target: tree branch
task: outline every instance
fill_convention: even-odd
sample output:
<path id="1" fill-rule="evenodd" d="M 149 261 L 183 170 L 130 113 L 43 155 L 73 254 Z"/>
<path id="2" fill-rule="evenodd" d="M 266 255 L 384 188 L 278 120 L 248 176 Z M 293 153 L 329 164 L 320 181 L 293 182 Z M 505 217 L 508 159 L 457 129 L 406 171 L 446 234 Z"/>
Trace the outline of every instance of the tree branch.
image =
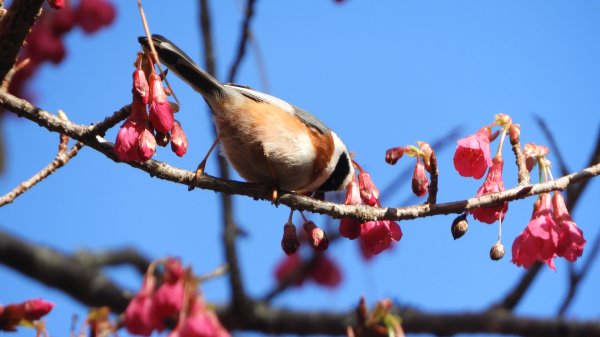
<path id="1" fill-rule="evenodd" d="M 239 67 L 244 56 L 245 55 L 246 47 L 250 38 L 250 24 L 253 17 L 254 11 L 255 0 L 247 0 L 246 3 L 244 19 L 242 25 L 242 30 L 238 47 L 238 51 L 234 60 L 231 66 L 227 80 L 227 82 L 233 83 L 237 74 Z"/>
<path id="2" fill-rule="evenodd" d="M 25 242 L 5 232 L 0 231 L 0 263 L 49 286 L 56 288 L 88 306 L 101 306 L 106 305 L 119 312 L 125 309 L 132 295 L 122 290 L 106 278 L 104 274 L 95 268 L 87 266 L 78 259 L 70 257 L 50 248 L 45 248 Z"/>
<path id="3" fill-rule="evenodd" d="M 14 0 L 9 8 L 7 13 L 0 22 L 0 82 L 8 73 L 15 63 L 17 57 L 21 47 L 23 44 L 41 9 L 44 0 Z"/>
<path id="4" fill-rule="evenodd" d="M 363 220 L 385 219 L 390 220 L 405 220 L 444 214 L 461 213 L 465 211 L 480 207 L 491 207 L 501 204 L 506 201 L 511 201 L 556 190 L 564 190 L 571 184 L 585 181 L 600 174 L 600 164 L 596 164 L 579 171 L 548 182 L 531 185 L 520 185 L 502 192 L 482 196 L 458 201 L 430 205 L 426 204 L 394 208 L 376 208 L 363 205 L 342 205 L 319 200 L 285 191 L 281 193 L 278 202 L 294 209 L 309 211 L 315 213 L 326 214 L 335 218 L 350 217 Z M 112 160 L 117 161 L 112 149 L 113 145 L 104 138 L 90 133 L 95 127 L 88 127 L 76 124 L 69 121 L 64 121 L 49 113 L 33 106 L 28 102 L 5 92 L 0 92 L 0 106 L 32 121 L 54 132 L 63 133 L 99 151 Z M 238 194 L 269 201 L 273 191 L 268 187 L 256 184 L 238 182 L 216 178 L 206 174 L 201 177 L 196 186 L 207 189 L 228 194 Z M 187 185 L 195 184 L 193 172 L 173 167 L 165 163 L 153 160 L 149 160 L 143 163 L 130 162 L 126 164 L 144 171 L 157 178 Z"/>
<path id="5" fill-rule="evenodd" d="M 30 178 L 20 184 L 11 191 L 0 198 L 0 207 L 13 202 L 16 198 L 52 174 L 58 169 L 65 165 L 70 159 L 74 157 L 83 146 L 83 145 L 80 141 L 73 146 L 69 152 L 58 152 L 54 160 L 47 165 L 47 166 Z"/>
<path id="6" fill-rule="evenodd" d="M 86 305 L 95 307 L 107 305 L 116 313 L 123 312 L 131 298 L 131 293 L 120 289 L 106 278 L 94 267 L 95 263 L 87 263 L 85 259 L 69 256 L 49 248 L 44 248 L 26 243 L 0 230 L 0 262 L 32 278 L 66 293 Z M 494 333 L 527 336 L 543 336 L 547 337 L 572 336 L 600 337 L 600 321 L 577 321 L 558 319 L 545 319 L 517 316 L 502 310 L 495 310 L 482 312 L 430 313 L 406 307 L 396 306 L 395 313 L 401 317 L 404 330 L 410 333 L 427 333 L 447 336 L 459 333 Z M 258 331 L 266 333 L 307 335 L 311 334 L 332 335 L 344 335 L 348 325 L 356 325 L 355 310 L 346 312 L 316 311 L 307 312 L 277 308 L 261 302 L 248 301 L 245 311 L 239 312 L 232 309 L 230 305 L 217 307 L 217 312 L 221 321 L 230 330 Z"/>

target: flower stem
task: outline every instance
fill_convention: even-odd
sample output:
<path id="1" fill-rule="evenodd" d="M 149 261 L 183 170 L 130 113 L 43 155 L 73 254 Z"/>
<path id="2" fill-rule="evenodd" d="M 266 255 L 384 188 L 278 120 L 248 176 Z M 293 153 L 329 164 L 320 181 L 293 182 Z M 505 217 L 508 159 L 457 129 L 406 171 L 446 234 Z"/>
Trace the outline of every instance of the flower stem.
<path id="1" fill-rule="evenodd" d="M 498 150 L 497 151 L 496 156 L 501 156 L 501 152 L 505 138 L 508 129 L 506 128 L 505 127 L 502 131 L 500 141 L 498 146 Z"/>

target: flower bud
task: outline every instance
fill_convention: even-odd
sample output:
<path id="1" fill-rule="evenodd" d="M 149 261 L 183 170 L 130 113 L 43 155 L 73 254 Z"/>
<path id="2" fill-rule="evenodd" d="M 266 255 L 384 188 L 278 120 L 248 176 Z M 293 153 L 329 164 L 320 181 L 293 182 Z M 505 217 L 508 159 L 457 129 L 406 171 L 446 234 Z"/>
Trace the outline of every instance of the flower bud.
<path id="1" fill-rule="evenodd" d="M 65 6 L 65 1 L 63 0 L 47 0 L 48 3 L 52 8 L 57 9 L 63 9 Z"/>
<path id="2" fill-rule="evenodd" d="M 379 195 L 379 191 L 373 182 L 368 172 L 363 171 L 358 174 L 359 189 L 361 197 L 365 204 L 371 206 L 375 206 L 378 202 Z"/>
<path id="3" fill-rule="evenodd" d="M 306 221 L 303 226 L 304 230 L 307 234 L 309 243 L 315 251 L 323 251 L 327 249 L 329 244 L 328 238 L 325 232 L 321 228 L 317 227 L 315 223 L 311 221 Z"/>
<path id="4" fill-rule="evenodd" d="M 187 152 L 188 145 L 188 141 L 186 136 L 182 128 L 180 123 L 175 119 L 171 133 L 171 148 L 174 153 L 181 157 Z"/>
<path id="5" fill-rule="evenodd" d="M 283 237 L 281 241 L 281 245 L 283 250 L 288 256 L 294 254 L 298 249 L 300 244 L 296 232 L 296 228 L 293 224 L 287 223 L 284 227 Z"/>
<path id="6" fill-rule="evenodd" d="M 388 164 L 392 165 L 396 164 L 399 159 L 403 156 L 404 152 L 404 147 L 400 146 L 389 149 L 386 151 L 385 160 Z"/>
<path id="7" fill-rule="evenodd" d="M 427 192 L 429 186 L 429 182 L 426 174 L 424 164 L 418 159 L 413 173 L 412 182 L 412 190 L 415 195 L 420 196 L 424 196 Z"/>
<path id="8" fill-rule="evenodd" d="M 145 73 L 142 69 L 136 69 L 133 74 L 133 94 L 141 98 L 144 104 L 148 104 L 148 99 L 150 92 L 149 84 L 148 84 Z"/>
<path id="9" fill-rule="evenodd" d="M 157 131 L 155 137 L 157 145 L 164 147 L 168 144 L 170 140 L 170 136 L 169 133 L 164 133 Z"/>
<path id="10" fill-rule="evenodd" d="M 504 245 L 502 243 L 498 242 L 492 246 L 492 247 L 490 251 L 490 258 L 495 261 L 502 259 L 505 253 Z"/>
<path id="11" fill-rule="evenodd" d="M 451 231 L 452 235 L 455 240 L 463 236 L 466 232 L 468 228 L 468 222 L 466 218 L 466 213 L 461 215 L 460 215 L 454 219 L 454 220 L 451 227 Z"/>
<path id="12" fill-rule="evenodd" d="M 419 146 L 420 151 L 422 152 L 422 156 L 425 167 L 428 171 L 430 171 L 431 159 L 432 153 L 433 155 L 433 150 L 430 145 L 429 143 L 421 141 L 416 141 Z"/>

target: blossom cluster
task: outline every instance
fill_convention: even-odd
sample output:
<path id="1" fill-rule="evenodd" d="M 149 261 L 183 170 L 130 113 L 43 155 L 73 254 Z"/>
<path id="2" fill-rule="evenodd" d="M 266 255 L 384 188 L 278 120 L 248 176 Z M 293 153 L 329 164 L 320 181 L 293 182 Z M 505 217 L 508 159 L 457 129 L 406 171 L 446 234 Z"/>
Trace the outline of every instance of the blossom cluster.
<path id="1" fill-rule="evenodd" d="M 417 141 L 418 147 L 410 145 L 405 147 L 401 146 L 392 148 L 386 151 L 385 161 L 391 165 L 395 165 L 400 158 L 405 154 L 411 157 L 416 157 L 416 164 L 413 172 L 412 181 L 412 190 L 415 195 L 420 197 L 425 195 L 428 191 L 429 185 L 429 180 L 426 174 L 426 171 L 432 173 L 432 161 L 435 161 L 434 151 L 428 143 L 420 141 Z"/>
<path id="2" fill-rule="evenodd" d="M 359 238 L 364 257 L 368 257 L 378 254 L 389 247 L 392 243 L 401 240 L 403 233 L 398 223 L 392 220 L 362 221 L 352 218 L 346 217 L 341 219 L 339 227 L 339 231 L 341 235 L 352 240 Z M 363 204 L 375 207 L 381 207 L 379 199 L 379 191 L 373 182 L 369 173 L 363 170 L 359 165 L 356 164 L 359 170 L 358 178 L 351 181 L 347 188 L 346 195 L 344 203 L 348 205 L 356 205 Z"/>
<path id="3" fill-rule="evenodd" d="M 187 153 L 188 141 L 180 123 L 174 119 L 174 105 L 167 98 L 168 89 L 163 88 L 161 77 L 155 72 L 153 64 L 149 57 L 143 54 L 139 54 L 136 63 L 136 68 L 133 74 L 133 99 L 130 115 L 120 128 L 115 142 L 114 151 L 119 160 L 126 161 L 144 162 L 154 155 L 157 145 L 166 146 L 170 141 L 172 150 L 180 157 Z"/>
<path id="4" fill-rule="evenodd" d="M 201 295 L 196 294 L 198 282 L 192 277 L 190 269 L 184 269 L 179 259 L 170 258 L 163 262 L 164 269 L 160 282 L 154 274 L 154 262 L 145 275 L 141 289 L 130 302 L 123 315 L 123 324 L 129 333 L 144 336 L 150 336 L 153 331 L 163 331 L 166 327 L 166 322 L 173 321 L 177 322 L 175 328 L 169 333 L 168 337 L 229 337 L 229 333 L 224 329 L 214 312 L 207 307 Z"/>
<path id="5" fill-rule="evenodd" d="M 44 10 L 31 30 L 19 56 L 19 62 L 23 65 L 14 75 L 9 86 L 9 92 L 22 98 L 27 95 L 25 91 L 27 83 L 38 71 L 42 65 L 48 62 L 55 64 L 61 63 L 66 55 L 66 49 L 63 41 L 66 34 L 78 25 L 86 34 L 92 34 L 107 26 L 111 25 L 115 18 L 116 12 L 113 4 L 105 0 L 80 0 L 76 6 L 68 0 L 47 1 L 53 9 L 48 8 Z M 21 62 L 27 60 L 25 64 Z"/>
<path id="6" fill-rule="evenodd" d="M 298 254 L 294 254 L 285 257 L 275 268 L 275 277 L 278 282 L 285 282 L 288 278 L 296 276 L 293 280 L 293 285 L 298 287 L 309 281 L 313 281 L 319 285 L 330 288 L 334 288 L 340 284 L 342 279 L 342 275 L 341 271 L 336 263 L 326 255 L 320 253 L 314 257 L 314 261 L 303 261 L 302 257 Z M 308 267 L 305 271 L 302 267 L 303 263 L 308 263 Z M 292 275 L 297 272 L 299 275 Z"/>
<path id="7" fill-rule="evenodd" d="M 32 299 L 21 303 L 11 304 L 4 306 L 0 305 L 0 331 L 16 331 L 17 325 L 24 325 L 35 326 L 34 322 L 39 320 L 51 311 L 54 305 L 55 304 L 39 298 L 37 299 Z"/>
<path id="8" fill-rule="evenodd" d="M 581 256 L 586 242 L 581 231 L 571 219 L 563 198 L 559 192 L 554 192 L 552 199 L 548 193 L 541 194 L 535 203 L 532 217 L 524 231 L 514 240 L 512 248 L 512 262 L 519 266 L 529 268 L 537 261 L 545 262 L 551 268 L 555 270 L 554 257 L 563 257 L 572 262 Z M 473 134 L 459 140 L 454 157 L 454 165 L 459 174 L 466 177 L 481 178 L 487 170 L 487 175 L 482 186 L 477 191 L 476 197 L 484 195 L 501 192 L 505 190 L 502 174 L 504 161 L 501 152 L 504 138 L 508 133 L 513 144 L 519 144 L 520 128 L 519 124 L 513 124 L 512 120 L 507 114 L 498 114 L 491 125 L 483 127 Z M 549 152 L 547 147 L 533 144 L 526 144 L 524 150 L 526 167 L 530 172 L 536 164 L 540 168 L 540 180 L 547 181 L 552 178 L 550 170 L 550 162 L 546 157 Z M 504 218 L 508 209 L 508 203 L 504 202 L 496 206 L 476 208 L 468 211 L 475 219 L 488 224 L 499 221 L 499 226 Z M 452 227 L 453 235 L 457 238 L 463 235 L 466 226 L 464 214 Z M 493 259 L 500 259 L 504 254 L 504 247 L 500 244 L 500 234 L 498 241 L 492 248 L 490 255 Z M 500 134 L 501 136 L 497 153 L 492 159 L 490 155 L 490 143 Z M 492 134 L 491 129 L 497 125 L 502 129 Z M 464 230 L 459 232 L 457 224 L 463 223 Z"/>

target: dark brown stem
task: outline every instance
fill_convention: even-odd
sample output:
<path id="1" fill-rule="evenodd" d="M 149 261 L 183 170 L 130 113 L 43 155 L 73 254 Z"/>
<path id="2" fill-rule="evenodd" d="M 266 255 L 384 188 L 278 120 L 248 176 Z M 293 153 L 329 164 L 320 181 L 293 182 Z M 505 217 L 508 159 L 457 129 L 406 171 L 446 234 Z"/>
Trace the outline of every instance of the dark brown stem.
<path id="1" fill-rule="evenodd" d="M 431 181 L 428 190 L 428 195 L 427 204 L 435 204 L 437 200 L 438 184 L 439 171 L 438 169 L 436 156 L 434 151 L 432 151 L 430 159 L 430 167 L 429 172 Z"/>
<path id="2" fill-rule="evenodd" d="M 530 180 L 529 173 L 526 166 L 526 159 L 522 151 L 522 147 L 520 141 L 520 137 L 516 136 L 516 137 L 511 136 L 509 137 L 513 152 L 515 156 L 515 159 L 518 172 L 518 183 L 521 185 L 525 185 L 529 184 Z"/>
<path id="3" fill-rule="evenodd" d="M 231 195 L 227 194 L 221 194 L 223 225 L 224 229 L 223 238 L 226 259 L 229 269 L 229 278 L 232 295 L 233 308 L 239 312 L 244 310 L 246 301 L 246 297 L 237 252 L 236 242 L 238 231 L 235 220 L 233 202 Z M 200 23 L 203 39 L 205 65 L 208 73 L 216 77 L 216 69 L 213 44 L 211 22 L 211 18 L 208 0 L 200 0 Z M 225 158 L 221 156 L 217 156 L 217 160 L 219 169 L 219 173 L 222 179 L 228 180 L 230 176 L 228 164 Z M 218 137 L 216 130 L 213 126 L 213 134 Z"/>
<path id="4" fill-rule="evenodd" d="M 238 51 L 234 60 L 230 68 L 228 77 L 227 82 L 233 83 L 237 74 L 240 65 L 245 55 L 247 43 L 250 38 L 251 33 L 250 28 L 250 24 L 253 17 L 254 11 L 255 0 L 246 0 L 245 14 L 244 19 L 242 25 L 242 30 L 238 47 Z"/>
<path id="5" fill-rule="evenodd" d="M 9 8 L 7 13 L 0 22 L 0 82 L 4 79 L 15 63 L 21 47 L 23 44 L 41 9 L 44 0 L 14 0 Z"/>

